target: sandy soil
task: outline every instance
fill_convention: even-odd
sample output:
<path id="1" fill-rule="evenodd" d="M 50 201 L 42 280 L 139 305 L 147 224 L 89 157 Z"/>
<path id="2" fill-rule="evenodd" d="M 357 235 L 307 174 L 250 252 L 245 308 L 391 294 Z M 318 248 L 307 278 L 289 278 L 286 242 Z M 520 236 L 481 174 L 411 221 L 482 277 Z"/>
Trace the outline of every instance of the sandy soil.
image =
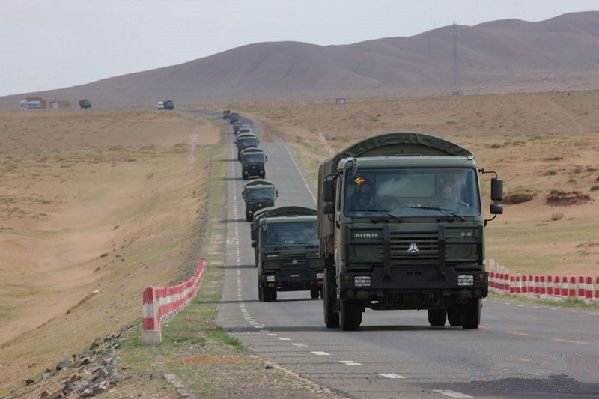
<path id="1" fill-rule="evenodd" d="M 229 104 L 228 107 L 255 116 L 266 130 L 266 139 L 288 141 L 299 154 L 313 182 L 316 178 L 318 163 L 328 156 L 325 143 L 335 152 L 360 139 L 384 132 L 410 131 L 430 133 L 456 142 L 471 149 L 482 167 L 498 170 L 504 179 L 507 194 L 532 194 L 532 200 L 519 204 L 505 204 L 505 214 L 489 225 L 486 256 L 516 272 L 599 275 L 599 141 L 599 91 L 526 94 L 517 94 L 370 100 L 337 105 L 330 103 L 277 103 L 242 105 Z M 588 202 L 555 207 L 546 202 L 551 190 L 576 191 L 591 198 Z M 486 197 L 489 189 L 488 181 L 483 180 L 483 192 Z"/>
<path id="2" fill-rule="evenodd" d="M 0 113 L 0 272 L 2 279 L 0 290 L 0 391 L 20 380 L 32 375 L 79 350 L 96 337 L 116 330 L 140 316 L 140 297 L 143 287 L 149 284 L 164 284 L 187 273 L 199 254 L 189 255 L 199 236 L 198 219 L 203 213 L 204 187 L 210 165 L 210 145 L 220 143 L 221 135 L 218 126 L 169 113 L 115 112 L 24 112 Z M 189 134 L 198 134 L 198 147 L 190 161 Z"/>

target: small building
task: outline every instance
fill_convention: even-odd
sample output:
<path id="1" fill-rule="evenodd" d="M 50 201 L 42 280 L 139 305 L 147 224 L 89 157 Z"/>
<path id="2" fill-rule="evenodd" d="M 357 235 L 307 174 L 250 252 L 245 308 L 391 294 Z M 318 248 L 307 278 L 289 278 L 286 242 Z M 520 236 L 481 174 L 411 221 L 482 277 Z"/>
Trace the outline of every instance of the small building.
<path id="1" fill-rule="evenodd" d="M 336 104 L 338 105 L 342 105 L 346 104 L 346 98 L 336 98 Z"/>
<path id="2" fill-rule="evenodd" d="M 32 96 L 28 96 L 27 98 L 26 96 L 27 109 L 45 109 L 46 107 L 46 100 L 41 97 Z"/>
<path id="3" fill-rule="evenodd" d="M 67 108 L 70 106 L 70 102 L 67 100 L 52 100 L 48 102 L 50 110 L 51 109 L 56 109 Z"/>

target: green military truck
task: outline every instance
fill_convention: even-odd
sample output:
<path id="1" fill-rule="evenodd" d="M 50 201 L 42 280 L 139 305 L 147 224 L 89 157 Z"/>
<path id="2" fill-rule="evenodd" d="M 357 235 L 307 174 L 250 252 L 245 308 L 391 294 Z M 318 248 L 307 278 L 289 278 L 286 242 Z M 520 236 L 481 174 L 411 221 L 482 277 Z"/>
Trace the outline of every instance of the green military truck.
<path id="1" fill-rule="evenodd" d="M 273 183 L 262 179 L 257 179 L 246 184 L 242 192 L 242 196 L 245 202 L 245 217 L 248 222 L 252 221 L 254 213 L 259 210 L 268 207 L 274 207 L 276 198 L 278 197 L 278 192 L 275 188 Z"/>
<path id="2" fill-rule="evenodd" d="M 470 151 L 440 138 L 418 133 L 390 133 L 366 139 L 351 146 L 320 165 L 317 206 L 320 252 L 325 264 L 323 304 L 325 325 L 329 328 L 340 327 L 344 330 L 354 330 L 360 326 L 365 308 L 377 310 L 400 309 L 426 309 L 431 326 L 444 326 L 448 318 L 450 325 L 471 329 L 478 328 L 481 312 L 481 301 L 488 293 L 488 281 L 483 262 L 484 252 L 483 228 L 491 219 L 485 219 L 481 207 L 479 174 L 492 173 L 490 214 L 502 214 L 502 191 L 503 183 L 495 172 L 479 169 Z"/>
<path id="3" fill-rule="evenodd" d="M 228 118 L 230 123 L 233 124 L 239 120 L 239 114 L 235 112 L 231 112 Z"/>
<path id="4" fill-rule="evenodd" d="M 250 127 L 246 125 L 241 125 L 240 127 L 236 129 L 234 126 L 234 134 L 237 138 L 239 135 L 246 134 L 254 134 L 252 131 L 251 127 Z"/>
<path id="5" fill-rule="evenodd" d="M 265 209 L 257 212 L 251 226 L 252 247 L 255 251 L 255 262 L 258 269 L 258 296 L 260 301 L 268 302 L 276 300 L 278 291 L 288 291 L 309 290 L 312 299 L 317 299 L 322 292 L 323 262 L 319 256 L 319 241 L 317 231 L 317 218 L 315 209 L 300 207 L 280 207 L 272 209 Z"/>
<path id="6" fill-rule="evenodd" d="M 231 111 L 227 109 L 222 111 L 222 118 L 226 120 L 227 118 L 228 120 L 231 114 Z"/>
<path id="7" fill-rule="evenodd" d="M 246 149 L 251 148 L 257 147 L 259 143 L 258 137 L 252 133 L 245 133 L 243 134 L 239 134 L 235 140 L 237 148 L 237 159 L 241 161 L 241 152 Z"/>
<path id="8" fill-rule="evenodd" d="M 265 162 L 267 161 L 267 157 L 262 149 L 254 148 L 248 148 L 244 150 L 240 153 L 242 168 L 242 179 L 247 180 L 253 178 L 259 178 L 264 179 L 265 175 Z"/>

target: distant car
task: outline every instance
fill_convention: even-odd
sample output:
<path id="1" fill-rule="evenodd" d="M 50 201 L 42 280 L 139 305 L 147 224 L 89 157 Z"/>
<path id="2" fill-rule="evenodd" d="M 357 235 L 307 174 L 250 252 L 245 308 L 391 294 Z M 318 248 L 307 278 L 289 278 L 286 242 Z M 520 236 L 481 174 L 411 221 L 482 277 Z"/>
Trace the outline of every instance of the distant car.
<path id="1" fill-rule="evenodd" d="M 88 109 L 92 107 L 91 103 L 89 99 L 81 99 L 83 100 L 79 100 L 79 105 L 81 109 Z"/>
<path id="2" fill-rule="evenodd" d="M 174 110 L 174 102 L 171 100 L 165 100 L 163 103 L 164 109 L 170 110 Z"/>
<path id="3" fill-rule="evenodd" d="M 161 110 L 161 109 L 165 109 L 164 102 L 165 101 L 158 101 L 155 106 L 157 110 L 158 109 Z"/>

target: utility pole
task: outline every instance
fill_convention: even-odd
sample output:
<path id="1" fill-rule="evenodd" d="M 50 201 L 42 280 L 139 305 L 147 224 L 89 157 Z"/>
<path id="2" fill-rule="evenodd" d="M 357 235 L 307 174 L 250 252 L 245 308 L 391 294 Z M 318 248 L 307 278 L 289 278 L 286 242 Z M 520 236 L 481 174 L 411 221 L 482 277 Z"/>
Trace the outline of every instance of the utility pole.
<path id="1" fill-rule="evenodd" d="M 461 81 L 459 60 L 458 47 L 459 39 L 458 26 L 454 21 L 452 28 L 451 36 L 452 40 L 452 88 L 451 93 L 453 96 L 457 96 L 461 95 Z"/>

